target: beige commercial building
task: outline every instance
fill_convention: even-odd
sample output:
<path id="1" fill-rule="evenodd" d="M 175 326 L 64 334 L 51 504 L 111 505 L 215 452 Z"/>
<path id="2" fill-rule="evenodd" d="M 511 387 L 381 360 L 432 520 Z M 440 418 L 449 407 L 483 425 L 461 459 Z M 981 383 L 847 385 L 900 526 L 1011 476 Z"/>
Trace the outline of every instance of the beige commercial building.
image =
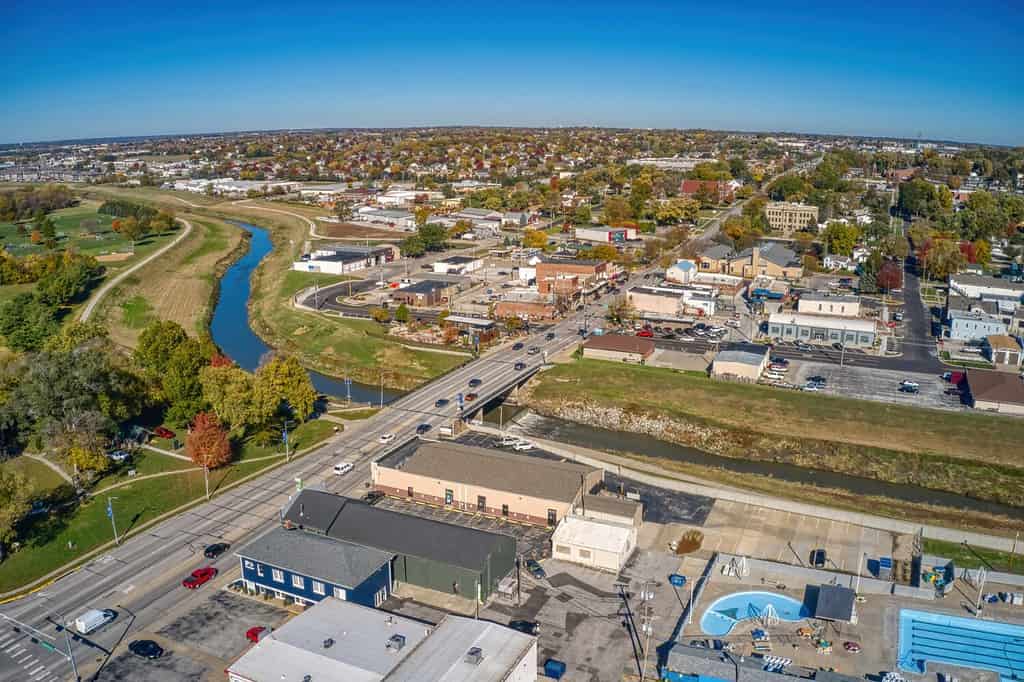
<path id="1" fill-rule="evenodd" d="M 615 334 L 611 335 L 592 336 L 583 344 L 583 358 L 589 358 L 643 364 L 654 353 L 655 347 L 654 342 L 649 338 Z"/>
<path id="2" fill-rule="evenodd" d="M 573 511 L 580 499 L 603 481 L 603 470 L 571 462 L 563 462 L 447 442 L 417 441 L 397 449 L 370 465 L 373 488 L 391 496 L 538 525 L 554 526 Z"/>
<path id="3" fill-rule="evenodd" d="M 860 313 L 860 300 L 858 296 L 842 295 L 830 295 L 811 292 L 802 295 L 798 301 L 797 312 L 801 313 L 847 317 L 858 317 Z"/>
<path id="4" fill-rule="evenodd" d="M 761 376 L 768 364 L 768 350 L 767 346 L 759 347 L 754 344 L 747 344 L 750 348 L 723 350 L 716 355 L 711 367 L 711 373 L 713 377 L 728 379 L 756 382 Z"/>
<path id="5" fill-rule="evenodd" d="M 578 516 L 569 516 L 562 520 L 552 536 L 552 557 L 583 565 L 590 568 L 617 573 L 622 569 L 636 548 L 638 531 L 636 527 L 631 525 L 585 518 Z"/>
<path id="6" fill-rule="evenodd" d="M 806 229 L 809 225 L 818 223 L 819 210 L 816 206 L 799 203 L 785 202 L 769 202 L 765 208 L 766 217 L 772 230 L 788 235 Z"/>

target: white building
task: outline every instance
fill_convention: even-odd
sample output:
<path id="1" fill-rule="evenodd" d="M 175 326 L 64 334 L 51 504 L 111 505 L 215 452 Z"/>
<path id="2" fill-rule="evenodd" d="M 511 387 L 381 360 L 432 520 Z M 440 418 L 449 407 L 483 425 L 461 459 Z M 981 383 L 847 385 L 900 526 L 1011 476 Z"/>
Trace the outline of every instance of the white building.
<path id="1" fill-rule="evenodd" d="M 483 259 L 464 256 L 452 256 L 445 259 L 437 261 L 433 264 L 433 272 L 437 274 L 465 275 L 483 268 L 484 263 Z"/>
<path id="2" fill-rule="evenodd" d="M 333 246 L 322 246 L 312 253 L 293 263 L 292 269 L 296 271 L 337 275 L 353 273 L 381 265 L 394 260 L 396 255 L 396 249 L 391 246 L 365 247 L 354 245 L 335 245 Z"/>
<path id="3" fill-rule="evenodd" d="M 869 348 L 873 346 L 876 335 L 876 328 L 874 320 L 788 312 L 780 312 L 770 314 L 768 324 L 768 333 L 771 338 L 777 338 L 787 342 L 799 341 L 815 344 L 827 344 L 842 343 L 849 347 Z"/>
<path id="4" fill-rule="evenodd" d="M 355 215 L 356 220 L 372 224 L 384 225 L 406 230 L 414 230 L 416 226 L 414 214 L 406 210 L 400 209 L 384 209 L 364 206 L 357 209 Z"/>
<path id="5" fill-rule="evenodd" d="M 1013 282 L 1008 279 L 964 273 L 949 276 L 950 289 L 958 294 L 967 298 L 995 301 L 999 304 L 1000 310 L 1012 313 L 1021 303 L 1024 298 L 1024 283 L 1018 282 Z"/>
<path id="6" fill-rule="evenodd" d="M 701 285 L 686 286 L 636 287 L 627 291 L 627 300 L 642 318 L 656 320 L 678 320 L 695 315 L 704 316 L 714 316 L 716 309 L 716 296 L 713 288 Z"/>
<path id="7" fill-rule="evenodd" d="M 860 300 L 858 296 L 844 295 L 833 295 L 814 292 L 809 292 L 801 296 L 798 302 L 797 311 L 801 313 L 839 316 L 844 317 L 858 317 L 860 313 Z"/>
<path id="8" fill-rule="evenodd" d="M 577 227 L 575 230 L 575 238 L 580 241 L 607 244 L 619 244 L 624 242 L 638 239 L 638 234 L 636 228 L 597 226 L 595 227 Z"/>
<path id="9" fill-rule="evenodd" d="M 691 260 L 682 259 L 666 269 L 665 278 L 670 282 L 687 285 L 691 283 L 699 271 L 697 264 Z"/>
<path id="10" fill-rule="evenodd" d="M 562 519 L 552 536 L 552 557 L 580 564 L 591 568 L 618 573 L 626 563 L 635 549 L 637 540 L 637 529 L 632 525 L 590 519 L 570 515 Z"/>

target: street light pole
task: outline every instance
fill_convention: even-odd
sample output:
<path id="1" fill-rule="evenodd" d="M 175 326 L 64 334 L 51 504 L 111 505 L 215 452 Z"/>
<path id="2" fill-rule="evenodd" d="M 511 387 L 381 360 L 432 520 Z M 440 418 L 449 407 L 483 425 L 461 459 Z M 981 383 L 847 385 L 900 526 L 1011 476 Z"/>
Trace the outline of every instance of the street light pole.
<path id="1" fill-rule="evenodd" d="M 81 678 L 78 672 L 76 663 L 71 648 L 70 638 L 67 632 L 66 624 L 61 621 L 61 627 L 64 631 L 66 640 L 67 652 L 61 652 L 52 644 L 43 639 L 53 640 L 53 637 L 35 628 L 13 618 L 5 614 L 0 614 L 0 616 L 11 623 L 15 624 L 16 628 L 22 628 L 31 632 L 37 636 L 33 638 L 43 648 L 54 653 L 68 660 L 71 664 L 76 682 L 80 682 Z"/>
<path id="2" fill-rule="evenodd" d="M 290 446 L 288 432 L 288 427 L 292 422 L 289 420 L 285 420 L 283 423 L 283 440 L 285 445 L 286 451 L 286 461 L 290 461 Z"/>
<path id="3" fill-rule="evenodd" d="M 209 480 L 208 475 L 209 467 L 205 464 L 203 468 L 204 472 L 204 477 L 206 493 L 206 499 L 209 500 L 210 498 Z"/>
<path id="4" fill-rule="evenodd" d="M 67 652 L 66 657 L 69 661 L 71 665 L 76 682 L 81 680 L 77 667 L 73 652 L 71 639 L 67 629 L 67 622 L 63 614 L 50 606 L 48 609 L 59 618 L 60 628 L 64 634 L 65 638 L 65 643 Z M 40 598 L 49 602 L 48 596 L 43 593 L 38 593 Z"/>

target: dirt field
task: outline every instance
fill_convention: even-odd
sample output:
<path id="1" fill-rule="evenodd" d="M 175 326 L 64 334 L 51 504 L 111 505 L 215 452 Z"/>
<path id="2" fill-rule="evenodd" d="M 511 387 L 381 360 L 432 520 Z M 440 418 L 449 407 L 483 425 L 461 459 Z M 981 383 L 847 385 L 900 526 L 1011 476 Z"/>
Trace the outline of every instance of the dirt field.
<path id="1" fill-rule="evenodd" d="M 97 313 L 96 320 L 107 325 L 114 340 L 122 345 L 133 347 L 141 330 L 153 319 L 167 319 L 177 321 L 191 334 L 199 334 L 205 331 L 205 324 L 217 263 L 236 248 L 242 240 L 242 231 L 227 223 L 209 218 L 199 218 L 182 214 L 194 224 L 194 232 L 163 258 L 158 259 L 130 277 L 109 295 Z"/>
<path id="2" fill-rule="evenodd" d="M 405 239 L 406 233 L 395 230 L 386 230 L 350 223 L 327 223 L 318 221 L 318 233 L 335 238 L 358 238 L 399 240 Z"/>

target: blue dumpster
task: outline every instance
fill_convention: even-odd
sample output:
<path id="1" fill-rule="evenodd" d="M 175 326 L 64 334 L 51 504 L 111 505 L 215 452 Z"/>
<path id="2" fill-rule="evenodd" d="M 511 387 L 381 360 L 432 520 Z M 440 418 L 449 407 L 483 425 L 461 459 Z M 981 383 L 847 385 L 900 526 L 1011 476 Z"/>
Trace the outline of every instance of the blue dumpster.
<path id="1" fill-rule="evenodd" d="M 544 675 L 549 678 L 557 680 L 562 678 L 566 671 L 566 663 L 550 658 L 544 663 Z"/>

